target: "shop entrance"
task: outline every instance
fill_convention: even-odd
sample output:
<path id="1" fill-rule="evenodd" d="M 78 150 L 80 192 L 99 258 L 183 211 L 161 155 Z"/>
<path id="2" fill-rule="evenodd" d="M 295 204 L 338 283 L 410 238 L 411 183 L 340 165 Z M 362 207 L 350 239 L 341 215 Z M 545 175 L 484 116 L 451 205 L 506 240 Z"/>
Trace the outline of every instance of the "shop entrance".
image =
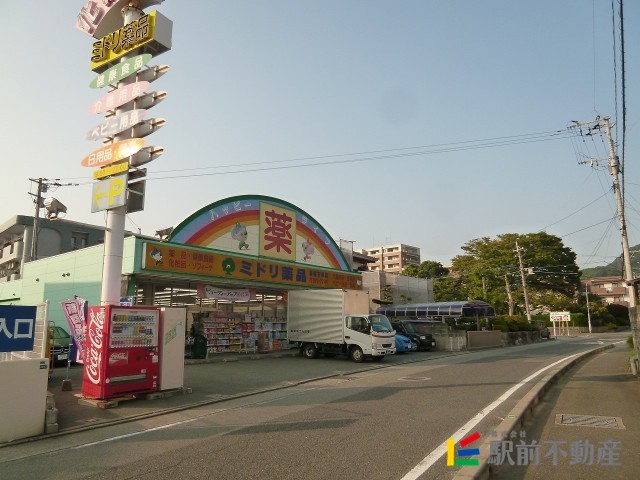
<path id="1" fill-rule="evenodd" d="M 250 298 L 235 301 L 208 297 L 194 285 L 160 281 L 155 280 L 140 280 L 135 289 L 135 304 L 174 307 L 186 307 L 186 319 L 185 358 L 195 358 L 201 355 L 202 343 L 202 336 L 206 341 L 206 354 L 267 352 L 291 348 L 287 340 L 287 330 L 286 291 L 264 288 L 252 289 Z M 220 289 L 238 288 L 226 286 Z"/>

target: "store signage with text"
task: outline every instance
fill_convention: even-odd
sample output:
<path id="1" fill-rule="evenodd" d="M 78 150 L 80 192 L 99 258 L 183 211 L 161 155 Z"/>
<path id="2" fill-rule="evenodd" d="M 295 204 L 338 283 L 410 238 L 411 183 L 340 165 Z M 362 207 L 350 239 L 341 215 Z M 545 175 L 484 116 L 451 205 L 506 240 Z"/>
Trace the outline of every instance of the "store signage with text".
<path id="1" fill-rule="evenodd" d="M 129 171 L 129 166 L 128 162 L 120 163 L 102 168 L 93 172 L 93 179 L 99 179 L 125 172 Z"/>
<path id="2" fill-rule="evenodd" d="M 107 145 L 91 153 L 81 161 L 81 165 L 88 167 L 100 167 L 108 165 L 124 159 L 136 153 L 145 146 L 145 140 L 138 138 L 129 139 L 120 141 Z"/>
<path id="3" fill-rule="evenodd" d="M 149 86 L 151 82 L 145 81 L 128 84 L 110 92 L 105 95 L 92 104 L 88 109 L 89 114 L 99 114 L 114 109 L 131 101 L 142 94 Z"/>
<path id="4" fill-rule="evenodd" d="M 137 53 L 142 54 L 153 51 L 156 56 L 171 49 L 172 22 L 156 11 L 143 15 L 123 27 L 109 33 L 93 43 L 91 55 L 91 70 L 98 72 L 104 71 L 125 55 Z"/>
<path id="5" fill-rule="evenodd" d="M 261 234 L 260 243 L 260 255 L 284 260 L 295 261 L 296 257 L 296 245 L 295 241 L 296 229 L 296 215 L 293 210 L 269 204 L 265 202 L 261 202 L 260 207 L 260 230 Z"/>
<path id="6" fill-rule="evenodd" d="M 361 274 L 312 267 L 293 263 L 265 260 L 261 258 L 239 256 L 228 253 L 201 249 L 194 249 L 173 245 L 144 243 L 142 268 L 146 270 L 212 277 L 218 277 L 223 280 L 229 280 L 267 283 L 314 288 L 333 288 L 362 289 Z"/>
<path id="7" fill-rule="evenodd" d="M 102 88 L 108 85 L 114 84 L 136 72 L 150 61 L 152 58 L 152 54 L 143 54 L 128 59 L 108 69 L 94 78 L 94 79 L 90 84 L 90 88 Z"/>
<path id="8" fill-rule="evenodd" d="M 126 205 L 126 189 L 128 174 L 116 175 L 93 184 L 92 189 L 92 195 L 91 212 L 94 213 L 100 211 L 112 209 Z"/>
<path id="9" fill-rule="evenodd" d="M 256 300 L 256 291 L 252 289 L 230 289 L 220 288 L 210 285 L 198 284 L 197 288 L 198 296 L 202 298 L 235 301 L 241 301 Z"/>
<path id="10" fill-rule="evenodd" d="M 79 297 L 75 297 L 74 299 L 62 301 L 61 305 L 69 326 L 71 335 L 74 339 L 77 350 L 77 358 L 73 360 L 84 362 L 85 333 L 86 315 L 86 311 L 87 301 Z"/>
<path id="11" fill-rule="evenodd" d="M 76 24 L 76 28 L 96 38 L 100 38 L 109 32 L 114 30 L 122 25 L 122 18 L 121 9 L 127 5 L 129 0 L 90 0 L 81 9 L 77 17 Z M 144 10 L 150 6 L 159 4 L 164 0 L 137 0 L 138 8 Z"/>
<path id="12" fill-rule="evenodd" d="M 147 110 L 143 109 L 134 109 L 105 119 L 105 121 L 88 132 L 86 135 L 86 140 L 98 140 L 105 137 L 113 136 L 129 128 L 133 127 L 142 121 L 146 115 Z"/>
<path id="13" fill-rule="evenodd" d="M 0 306 L 0 352 L 25 351 L 33 350 L 34 344 L 37 307 L 33 306 Z"/>

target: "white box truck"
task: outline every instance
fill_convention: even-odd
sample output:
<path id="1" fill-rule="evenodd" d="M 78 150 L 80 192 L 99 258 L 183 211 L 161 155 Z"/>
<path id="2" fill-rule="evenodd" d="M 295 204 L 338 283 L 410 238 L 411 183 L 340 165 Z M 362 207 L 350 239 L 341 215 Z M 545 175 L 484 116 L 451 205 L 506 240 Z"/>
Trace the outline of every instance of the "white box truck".
<path id="1" fill-rule="evenodd" d="M 301 355 L 307 358 L 315 358 L 321 354 L 327 356 L 346 355 L 356 362 L 361 362 L 366 358 L 371 358 L 375 361 L 379 361 L 386 355 L 395 354 L 395 333 L 388 318 L 382 314 L 369 314 L 369 291 L 333 289 L 320 289 L 318 290 L 308 290 L 290 291 L 288 295 L 288 340 L 297 344 L 300 349 Z"/>

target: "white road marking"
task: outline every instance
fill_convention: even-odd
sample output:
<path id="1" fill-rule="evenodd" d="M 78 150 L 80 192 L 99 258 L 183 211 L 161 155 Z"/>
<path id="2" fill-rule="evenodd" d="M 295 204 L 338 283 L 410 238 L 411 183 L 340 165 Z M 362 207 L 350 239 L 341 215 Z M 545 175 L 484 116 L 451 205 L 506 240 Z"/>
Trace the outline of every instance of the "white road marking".
<path id="1" fill-rule="evenodd" d="M 98 441 L 87 443 L 73 447 L 73 449 L 80 449 L 96 445 L 126 438 L 141 435 L 141 434 L 160 430 L 192 422 L 200 419 L 202 417 L 198 417 L 189 419 L 148 429 L 123 435 L 112 437 Z"/>
<path id="2" fill-rule="evenodd" d="M 457 431 L 448 437 L 456 443 L 464 437 L 492 411 L 504 402 L 515 392 L 521 387 L 545 371 L 580 354 L 577 353 L 561 359 L 547 366 L 540 369 L 531 375 L 509 389 L 500 397 L 479 412 Z M 446 442 L 430 453 L 410 471 L 400 480 L 416 480 L 439 460 L 447 451 L 447 447 Z"/>

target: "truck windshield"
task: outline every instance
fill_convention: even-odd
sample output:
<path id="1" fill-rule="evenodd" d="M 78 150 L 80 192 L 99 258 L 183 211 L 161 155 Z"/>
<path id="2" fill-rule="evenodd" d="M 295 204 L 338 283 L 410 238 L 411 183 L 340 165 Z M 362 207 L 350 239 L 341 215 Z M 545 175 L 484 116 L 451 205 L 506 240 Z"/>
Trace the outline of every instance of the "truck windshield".
<path id="1" fill-rule="evenodd" d="M 373 331 L 383 333 L 391 332 L 393 329 L 389 320 L 385 315 L 378 314 L 374 314 L 369 317 Z"/>

